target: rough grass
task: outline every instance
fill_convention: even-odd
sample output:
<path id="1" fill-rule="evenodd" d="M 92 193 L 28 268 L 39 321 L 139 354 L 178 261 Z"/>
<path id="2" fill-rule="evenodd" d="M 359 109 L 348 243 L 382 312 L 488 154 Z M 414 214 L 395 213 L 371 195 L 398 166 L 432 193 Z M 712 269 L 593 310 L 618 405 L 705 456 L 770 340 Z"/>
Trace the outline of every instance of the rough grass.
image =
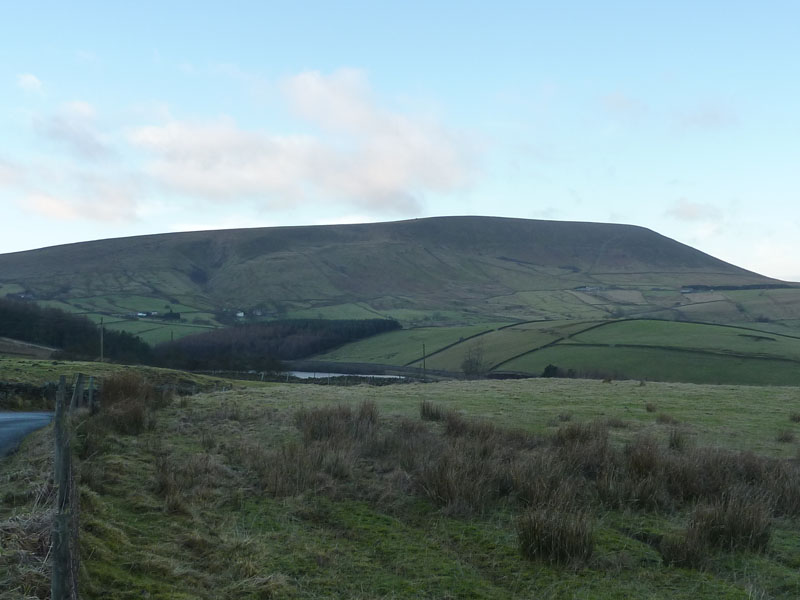
<path id="1" fill-rule="evenodd" d="M 774 440 L 774 431 L 787 419 L 782 395 L 762 389 L 760 411 L 771 416 L 742 430 L 714 390 L 648 386 L 631 386 L 633 396 L 612 399 L 610 388 L 626 394 L 625 386 L 571 382 L 569 403 L 559 396 L 560 382 L 530 382 L 439 384 L 374 389 L 364 386 L 339 389 L 276 385 L 258 391 L 203 394 L 156 409 L 153 427 L 132 435 L 87 417 L 76 425 L 77 445 L 85 444 L 92 427 L 105 426 L 105 438 L 80 457 L 84 597 L 89 598 L 125 597 L 128 591 L 159 598 L 480 597 L 713 598 L 796 597 L 800 588 L 796 517 L 800 514 L 798 466 L 782 457 L 785 447 Z M 673 426 L 658 425 L 643 407 L 652 394 L 662 410 L 676 417 L 691 444 L 672 444 Z M 762 435 L 774 455 L 742 452 L 732 445 Z M 720 438 L 714 427 L 737 431 L 728 449 L 709 443 Z M 718 423 L 696 424 L 692 415 L 714 410 Z M 30 498 L 19 496 L 3 506 L 23 504 Z M 578 383 L 585 386 L 587 404 L 581 404 Z M 627 427 L 611 427 L 608 420 L 623 419 Z"/>
<path id="2" fill-rule="evenodd" d="M 51 476 L 53 467 L 51 450 L 53 443 L 51 429 L 32 433 L 16 455 L 0 460 L 0 576 L 0 598 L 49 598 L 50 588 L 50 569 L 47 561 L 50 549 L 50 535 L 55 497 Z"/>

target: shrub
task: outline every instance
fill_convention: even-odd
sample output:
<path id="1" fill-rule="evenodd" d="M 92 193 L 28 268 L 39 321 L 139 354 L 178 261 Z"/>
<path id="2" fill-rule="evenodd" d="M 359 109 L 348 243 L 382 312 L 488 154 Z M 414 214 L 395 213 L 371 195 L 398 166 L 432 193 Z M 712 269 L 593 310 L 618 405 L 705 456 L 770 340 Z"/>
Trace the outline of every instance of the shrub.
<path id="1" fill-rule="evenodd" d="M 593 530 L 590 517 L 584 512 L 572 512 L 556 506 L 548 507 L 526 511 L 517 521 L 518 542 L 521 554 L 528 559 L 560 564 L 565 564 L 589 560 L 593 550 Z"/>
<path id="2" fill-rule="evenodd" d="M 652 413 L 656 411 L 657 410 L 657 406 L 653 403 L 652 402 L 648 402 L 647 404 L 646 402 L 645 408 L 648 413 Z"/>
<path id="3" fill-rule="evenodd" d="M 148 410 L 143 399 L 139 398 L 131 398 L 124 402 L 119 402 L 104 409 L 101 416 L 102 420 L 118 433 L 128 435 L 138 435 L 147 429 L 152 429 L 155 423 L 153 412 Z"/>
<path id="4" fill-rule="evenodd" d="M 800 423 L 800 413 L 794 412 L 789 415 L 789 420 L 794 423 Z"/>
<path id="5" fill-rule="evenodd" d="M 778 442 L 785 443 L 792 443 L 795 439 L 795 435 L 793 431 L 786 429 L 779 431 L 779 432 L 776 438 Z"/>
<path id="6" fill-rule="evenodd" d="M 151 400 L 155 397 L 155 390 L 142 374 L 133 370 L 124 370 L 116 373 L 107 378 L 103 381 L 102 392 L 102 401 L 103 409 L 133 399 L 140 399 L 144 401 Z"/>

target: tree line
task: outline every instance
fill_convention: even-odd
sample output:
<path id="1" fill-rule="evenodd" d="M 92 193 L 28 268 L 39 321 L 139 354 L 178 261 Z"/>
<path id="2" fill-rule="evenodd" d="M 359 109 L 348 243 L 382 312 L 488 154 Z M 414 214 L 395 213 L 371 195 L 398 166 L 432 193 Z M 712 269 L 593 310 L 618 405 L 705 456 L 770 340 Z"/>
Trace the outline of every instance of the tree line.
<path id="1" fill-rule="evenodd" d="M 71 314 L 59 309 L 40 306 L 32 302 L 5 298 L 0 298 L 0 336 L 11 338 L 18 340 L 58 348 L 57 357 L 78 360 L 93 360 L 100 356 L 100 331 L 97 325 L 84 316 Z M 150 347 L 139 338 L 129 333 L 106 329 L 104 333 L 104 355 L 110 359 L 121 362 L 148 363 L 152 362 L 152 352 Z"/>
<path id="2" fill-rule="evenodd" d="M 294 319 L 261 323 L 240 325 L 189 336 L 157 345 L 153 350 L 156 362 L 162 366 L 187 370 L 281 370 L 281 361 L 307 357 L 359 339 L 401 328 L 397 321 L 386 319 L 354 320 Z"/>
<path id="3" fill-rule="evenodd" d="M 401 328 L 397 321 L 386 319 L 351 320 L 293 319 L 263 323 L 243 324 L 188 336 L 152 347 L 134 335 L 106 328 L 104 332 L 104 357 L 117 362 L 152 365 L 187 370 L 282 370 L 282 361 L 307 357 L 359 339 Z M 100 356 L 100 327 L 84 316 L 72 314 L 59 309 L 40 306 L 30 301 L 0 298 L 0 336 L 57 348 L 56 357 L 75 360 L 93 360 Z"/>

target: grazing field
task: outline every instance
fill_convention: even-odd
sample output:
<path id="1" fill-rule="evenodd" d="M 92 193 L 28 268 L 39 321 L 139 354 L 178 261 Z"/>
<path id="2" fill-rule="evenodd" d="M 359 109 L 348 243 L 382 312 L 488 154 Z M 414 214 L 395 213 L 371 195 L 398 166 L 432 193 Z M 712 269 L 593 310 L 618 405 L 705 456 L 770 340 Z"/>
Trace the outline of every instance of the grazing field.
<path id="1" fill-rule="evenodd" d="M 459 373 L 467 357 L 480 356 L 483 373 L 495 371 L 540 375 L 548 365 L 556 365 L 560 373 L 580 377 L 589 377 L 761 385 L 800 385 L 800 336 L 759 328 L 757 323 L 747 327 L 644 319 L 623 320 L 543 321 L 473 329 L 481 335 L 461 336 L 462 329 L 439 327 L 441 339 L 453 340 L 443 348 L 428 344 L 427 368 Z M 409 330 L 356 342 L 315 358 L 322 361 L 367 362 L 391 365 L 407 364 L 420 367 L 422 362 L 420 339 Z"/>
<path id="2" fill-rule="evenodd" d="M 511 357 L 537 349 L 565 338 L 575 332 L 594 325 L 594 322 L 576 321 L 541 321 L 503 327 L 451 347 L 431 357 L 427 364 L 431 368 L 457 372 L 462 369 L 462 364 L 469 354 L 479 354 L 486 370 L 490 370 L 496 365 L 505 362 Z M 420 366 L 418 361 L 414 366 Z"/>
<path id="3" fill-rule="evenodd" d="M 81 589 L 84 598 L 534 598 L 794 598 L 800 595 L 800 474 L 796 463 L 800 418 L 800 389 L 540 379 L 357 387 L 272 385 L 174 399 L 164 406 L 130 398 L 114 405 L 113 418 L 78 416 L 74 441 L 81 480 Z M 0 587 L 36 597 L 47 592 L 43 508 L 53 491 L 33 483 L 47 474 L 47 431 L 30 439 L 23 453 L 5 462 L 0 489 L 0 529 L 10 542 L 0 557 Z M 124 416 L 128 407 L 144 406 L 146 417 L 137 429 Z"/>
<path id="4" fill-rule="evenodd" d="M 428 355 L 441 351 L 445 348 L 469 338 L 489 332 L 496 328 L 508 324 L 502 323 L 455 327 L 423 327 L 394 331 L 374 336 L 315 357 L 324 361 L 374 363 L 398 366 L 409 365 L 422 358 L 423 344 Z"/>

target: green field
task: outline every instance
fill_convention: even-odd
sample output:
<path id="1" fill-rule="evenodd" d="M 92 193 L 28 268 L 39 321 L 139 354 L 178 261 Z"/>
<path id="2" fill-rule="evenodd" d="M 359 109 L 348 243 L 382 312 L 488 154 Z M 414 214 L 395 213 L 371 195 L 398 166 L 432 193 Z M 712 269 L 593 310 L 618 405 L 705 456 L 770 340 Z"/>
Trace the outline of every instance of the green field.
<path id="1" fill-rule="evenodd" d="M 593 322 L 575 321 L 545 321 L 509 326 L 490 331 L 483 335 L 451 347 L 429 358 L 426 363 L 429 368 L 457 372 L 461 370 L 461 366 L 468 353 L 480 353 L 487 368 L 491 369 L 494 365 L 505 362 L 511 357 L 545 346 L 594 324 Z M 414 366 L 420 366 L 418 361 Z"/>
<path id="2" fill-rule="evenodd" d="M 346 345 L 332 352 L 314 357 L 321 361 L 421 366 L 421 344 L 424 336 L 436 335 L 444 349 L 430 342 L 425 363 L 428 369 L 460 373 L 466 357 L 480 355 L 485 373 L 496 371 L 540 375 L 546 366 L 552 364 L 579 377 L 605 377 L 705 383 L 726 383 L 760 385 L 800 385 L 800 337 L 759 329 L 753 324 L 749 328 L 708 324 L 643 319 L 612 321 L 548 321 L 480 328 L 441 328 L 398 331 Z"/>
<path id="3" fill-rule="evenodd" d="M 327 353 L 319 355 L 315 358 L 323 361 L 373 363 L 400 366 L 411 364 L 421 359 L 424 345 L 426 353 L 430 355 L 440 351 L 446 347 L 476 335 L 491 331 L 505 324 L 482 324 L 473 326 L 453 327 L 424 327 L 394 331 L 374 336 Z"/>
<path id="4" fill-rule="evenodd" d="M 792 460 L 798 453 L 800 388 L 716 386 L 541 379 L 348 387 L 272 384 L 175 400 L 151 413 L 149 425 L 136 435 L 120 433 L 108 422 L 78 417 L 74 443 L 81 484 L 81 589 L 83 598 L 396 598 L 703 599 L 796 598 L 800 593 L 800 533 L 796 516 L 770 516 L 768 542 L 758 550 L 709 547 L 697 566 L 672 566 L 660 544 L 688 528 L 694 502 L 654 508 L 632 502 L 624 507 L 587 496 L 593 546 L 590 556 L 564 564 L 522 556 L 518 539 L 519 518 L 529 509 L 512 495 L 489 500 L 480 510 L 445 502 L 426 485 L 425 465 L 394 460 L 406 437 L 445 444 L 429 459 L 436 461 L 452 450 L 467 453 L 478 466 L 487 455 L 503 461 L 541 460 L 562 448 L 552 439 L 588 423 L 607 428 L 610 452 L 622 457 L 654 443 L 663 460 L 673 461 L 745 451 L 753 454 L 730 455 L 753 468 L 775 459 L 800 481 Z M 46 547 L 35 545 L 46 513 L 37 483 L 48 477 L 51 440 L 47 431 L 32 436 L 18 456 L 4 461 L 0 493 L 0 527 L 6 543 L 0 557 L 0 586 L 38 598 L 48 591 Z M 303 437 L 301 416 L 348 414 L 342 405 L 356 410 L 366 401 L 374 403 L 377 416 L 366 442 L 347 442 Z M 478 429 L 450 435 L 444 422 L 420 420 L 420 401 L 444 411 L 454 410 Z M 490 434 L 503 441 L 505 428 L 519 430 L 504 445 L 532 434 L 538 442 L 530 447 L 494 446 Z M 487 474 L 472 470 L 470 478 L 450 481 L 456 490 Z M 677 449 L 669 446 L 677 430 L 683 440 Z M 591 461 L 593 453 L 573 455 L 576 461 Z M 273 478 L 286 462 L 288 478 Z M 470 463 L 454 462 L 450 469 L 467 468 Z M 574 477 L 595 477 L 575 470 Z"/>

